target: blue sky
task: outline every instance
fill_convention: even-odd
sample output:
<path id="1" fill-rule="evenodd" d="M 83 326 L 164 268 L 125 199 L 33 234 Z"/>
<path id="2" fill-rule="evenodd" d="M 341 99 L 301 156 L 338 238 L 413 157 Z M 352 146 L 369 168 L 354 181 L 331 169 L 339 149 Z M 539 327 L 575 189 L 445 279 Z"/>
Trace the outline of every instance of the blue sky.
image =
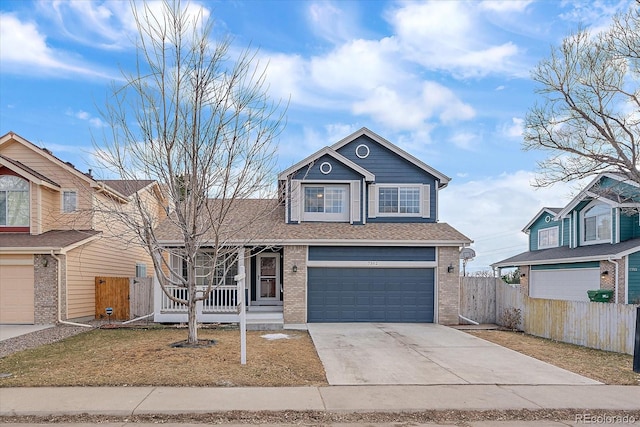
<path id="1" fill-rule="evenodd" d="M 530 186 L 537 163 L 545 154 L 520 150 L 522 125 L 525 114 L 537 99 L 529 72 L 564 37 L 581 26 L 597 31 L 609 25 L 611 15 L 628 7 L 631 0 L 451 1 L 235 1 L 192 2 L 192 6 L 203 6 L 215 21 L 214 35 L 233 35 L 235 48 L 258 47 L 260 60 L 269 63 L 267 71 L 272 99 L 290 99 L 286 128 L 279 141 L 279 164 L 281 169 L 365 126 L 454 179 L 440 194 L 440 220 L 451 224 L 474 240 L 478 257 L 467 265 L 470 271 L 487 269 L 489 264 L 526 250 L 527 236 L 520 231 L 543 206 L 562 206 L 569 201 L 576 186 L 560 185 L 537 191 Z M 0 9 L 0 135 L 11 130 L 85 171 L 92 166 L 92 135 L 101 136 L 105 125 L 99 114 L 113 83 L 121 80 L 120 70 L 133 70 L 135 52 L 132 41 L 135 34 L 128 1 L 21 1 L 1 0 Z"/>

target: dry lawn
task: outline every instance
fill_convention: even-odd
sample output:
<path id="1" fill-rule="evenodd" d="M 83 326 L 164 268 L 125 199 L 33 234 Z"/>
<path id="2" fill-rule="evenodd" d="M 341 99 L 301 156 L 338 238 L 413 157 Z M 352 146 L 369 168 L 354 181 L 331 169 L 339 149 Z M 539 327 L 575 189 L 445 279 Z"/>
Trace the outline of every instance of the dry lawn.
<path id="1" fill-rule="evenodd" d="M 62 341 L 17 353 L 0 359 L 0 373 L 12 373 L 9 378 L 0 378 L 0 386 L 148 386 L 276 386 L 327 385 L 325 373 L 310 337 L 306 331 L 284 331 L 290 338 L 270 341 L 260 336 L 274 332 L 256 331 L 247 331 L 247 365 L 240 365 L 240 337 L 239 330 L 199 329 L 199 339 L 215 339 L 217 344 L 207 348 L 171 348 L 169 344 L 185 340 L 187 336 L 186 329 L 153 328 L 148 330 L 134 329 L 98 329 L 72 337 Z"/>
<path id="2" fill-rule="evenodd" d="M 633 362 L 631 355 L 593 349 L 537 337 L 518 332 L 495 330 L 468 330 L 467 332 L 481 338 L 578 374 L 608 384 L 631 385 L 640 385 L 640 375 L 632 371 Z"/>

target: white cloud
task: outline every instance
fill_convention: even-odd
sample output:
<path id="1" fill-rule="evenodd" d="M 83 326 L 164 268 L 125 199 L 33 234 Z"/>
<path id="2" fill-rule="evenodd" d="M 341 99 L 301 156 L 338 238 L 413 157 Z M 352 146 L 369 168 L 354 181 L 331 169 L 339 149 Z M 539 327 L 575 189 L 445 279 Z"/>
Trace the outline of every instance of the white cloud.
<path id="1" fill-rule="evenodd" d="M 502 127 L 500 133 L 506 137 L 511 138 L 521 138 L 523 134 L 524 130 L 524 119 L 515 117 L 513 117 L 511 123 L 505 123 Z"/>
<path id="2" fill-rule="evenodd" d="M 473 145 L 478 141 L 478 135 L 470 132 L 456 132 L 449 140 L 457 147 L 464 150 L 473 151 L 477 150 L 477 147 Z"/>
<path id="3" fill-rule="evenodd" d="M 501 0 L 485 0 L 480 3 L 480 7 L 489 11 L 498 13 L 513 12 L 521 12 L 525 10 L 528 5 L 532 3 L 532 0 L 511 0 L 507 1 Z"/>
<path id="4" fill-rule="evenodd" d="M 472 248 L 476 251 L 478 257 L 467 265 L 468 271 L 487 270 L 491 264 L 527 250 L 528 236 L 520 231 L 542 207 L 562 207 L 569 202 L 574 191 L 574 184 L 557 184 L 549 188 L 535 189 L 530 185 L 535 176 L 532 172 L 522 170 L 512 173 L 508 173 L 465 182 L 455 180 L 439 193 L 439 216 L 442 221 L 450 224 L 473 240 Z"/>
<path id="5" fill-rule="evenodd" d="M 67 110 L 66 115 L 85 121 L 89 122 L 90 125 L 97 128 L 106 127 L 107 125 L 102 119 L 93 116 L 89 113 L 85 111 L 81 110 L 75 112 L 71 110 Z"/>
<path id="6" fill-rule="evenodd" d="M 337 43 L 349 40 L 352 36 L 353 30 L 357 27 L 352 13 L 344 9 L 349 3 L 313 2 L 307 7 L 307 21 L 311 30 L 318 36 L 333 43 Z"/>
<path id="7" fill-rule="evenodd" d="M 36 24 L 32 22 L 22 22 L 15 14 L 0 13 L 0 61 L 3 65 L 3 71 L 18 74 L 29 74 L 39 76 L 46 75 L 70 78 L 74 76 L 93 78 L 113 78 L 108 73 L 95 66 L 83 63 L 65 52 L 51 48 L 47 43 L 46 37 L 39 30 Z"/>
<path id="8" fill-rule="evenodd" d="M 403 3 L 389 14 L 388 18 L 394 29 L 405 57 L 428 68 L 448 70 L 461 77 L 481 77 L 493 73 L 501 73 L 509 75 L 526 75 L 526 70 L 516 59 L 520 54 L 519 48 L 511 41 L 492 41 L 488 31 L 484 31 L 484 24 L 479 13 L 477 4 L 453 1 L 423 3 L 413 2 Z"/>

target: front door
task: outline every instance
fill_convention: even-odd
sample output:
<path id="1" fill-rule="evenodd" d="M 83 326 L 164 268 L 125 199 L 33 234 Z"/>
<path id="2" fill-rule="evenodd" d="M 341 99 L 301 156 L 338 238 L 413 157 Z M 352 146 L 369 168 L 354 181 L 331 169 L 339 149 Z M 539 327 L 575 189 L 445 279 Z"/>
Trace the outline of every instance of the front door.
<path id="1" fill-rule="evenodd" d="M 259 304 L 280 304 L 281 281 L 280 280 L 280 264 L 279 260 L 280 256 L 278 253 L 264 253 L 258 255 L 256 264 L 257 266 L 257 289 L 256 302 Z"/>

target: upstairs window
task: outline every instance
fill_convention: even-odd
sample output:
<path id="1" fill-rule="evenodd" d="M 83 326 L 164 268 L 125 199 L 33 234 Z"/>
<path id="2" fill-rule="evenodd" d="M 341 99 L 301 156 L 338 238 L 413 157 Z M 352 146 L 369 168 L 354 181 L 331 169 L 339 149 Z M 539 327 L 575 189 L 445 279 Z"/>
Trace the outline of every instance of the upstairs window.
<path id="1" fill-rule="evenodd" d="M 72 190 L 65 190 L 62 194 L 62 209 L 64 213 L 71 213 L 77 211 L 77 192 Z"/>
<path id="2" fill-rule="evenodd" d="M 315 185 L 304 185 L 304 213 L 303 220 L 310 221 L 345 221 L 349 219 L 348 198 L 348 186 L 344 185 L 327 185 L 323 186 Z"/>
<path id="3" fill-rule="evenodd" d="M 403 187 L 387 186 L 381 186 L 378 190 L 378 213 L 382 215 L 387 214 L 405 214 L 416 215 L 420 214 L 420 186 Z"/>
<path id="4" fill-rule="evenodd" d="M 29 182 L 19 177 L 11 175 L 2 175 L 0 178 L 0 226 L 15 227 L 29 227 Z"/>
<path id="5" fill-rule="evenodd" d="M 609 243 L 611 240 L 611 227 L 612 223 L 611 216 L 611 208 L 605 204 L 597 204 L 587 209 L 586 209 L 582 215 L 582 228 L 583 244 Z"/>
<path id="6" fill-rule="evenodd" d="M 552 227 L 544 229 L 538 231 L 538 249 L 543 249 L 547 248 L 558 247 L 559 227 Z"/>

